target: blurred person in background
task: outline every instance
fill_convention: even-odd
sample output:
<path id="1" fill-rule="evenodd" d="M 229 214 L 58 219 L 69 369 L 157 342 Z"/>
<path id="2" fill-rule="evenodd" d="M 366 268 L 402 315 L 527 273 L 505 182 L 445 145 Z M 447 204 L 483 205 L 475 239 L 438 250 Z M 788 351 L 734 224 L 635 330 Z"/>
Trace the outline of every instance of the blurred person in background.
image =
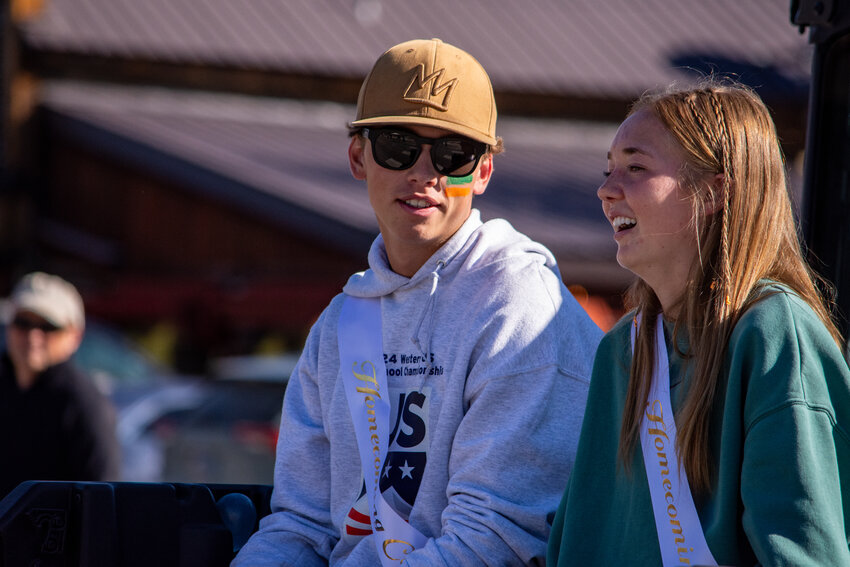
<path id="1" fill-rule="evenodd" d="M 6 327 L 6 349 L 0 361 L 0 495 L 4 496 L 20 483 L 27 480 L 118 480 L 120 472 L 120 451 L 115 431 L 115 411 L 109 400 L 103 396 L 90 379 L 70 361 L 80 344 L 86 326 L 82 299 L 74 286 L 58 276 L 36 272 L 24 276 L 14 288 L 9 299 Z"/>
<path id="2" fill-rule="evenodd" d="M 602 333 L 563 285 L 553 254 L 500 219 L 483 222 L 471 203 L 486 190 L 502 141 L 495 136 L 496 108 L 489 76 L 470 54 L 438 40 L 415 40 L 396 45 L 380 57 L 361 88 L 348 156 L 353 177 L 364 182 L 381 231 L 368 255 L 369 270 L 355 274 L 315 323 L 286 390 L 277 454 L 272 510 L 236 558 L 234 565 L 348 566 L 407 565 L 542 565 L 552 516 L 571 468 L 585 399 L 592 356 Z"/>

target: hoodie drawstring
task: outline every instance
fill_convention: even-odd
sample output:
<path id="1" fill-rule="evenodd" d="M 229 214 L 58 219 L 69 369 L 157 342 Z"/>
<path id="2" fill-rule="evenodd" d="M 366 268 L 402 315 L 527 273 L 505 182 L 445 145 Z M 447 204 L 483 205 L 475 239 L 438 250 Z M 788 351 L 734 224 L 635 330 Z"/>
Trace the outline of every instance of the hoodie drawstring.
<path id="1" fill-rule="evenodd" d="M 434 309 L 436 301 L 437 290 L 440 278 L 439 272 L 445 265 L 444 261 L 439 261 L 435 269 L 431 274 L 432 278 L 432 282 L 431 289 L 420 319 L 414 331 L 411 341 L 425 358 L 429 366 L 431 365 L 430 352 L 430 347 L 432 332 L 432 323 Z"/>

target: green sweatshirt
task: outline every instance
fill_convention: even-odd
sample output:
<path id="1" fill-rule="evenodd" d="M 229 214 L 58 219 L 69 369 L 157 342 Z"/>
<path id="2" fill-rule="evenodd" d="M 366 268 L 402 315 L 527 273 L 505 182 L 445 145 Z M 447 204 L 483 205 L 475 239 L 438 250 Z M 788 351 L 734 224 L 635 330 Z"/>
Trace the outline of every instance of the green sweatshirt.
<path id="1" fill-rule="evenodd" d="M 780 292 L 761 299 L 744 314 L 732 333 L 724 367 L 723 382 L 711 421 L 713 481 L 709 496 L 694 499 L 707 543 L 718 564 L 740 566 L 763 565 L 824 566 L 850 565 L 848 534 L 850 507 L 850 371 L 833 339 L 811 308 L 786 288 L 773 285 L 767 289 Z M 642 454 L 638 443 L 628 473 L 616 459 L 631 357 L 629 314 L 605 336 L 597 351 L 575 465 L 553 526 L 548 549 L 548 566 L 661 566 L 661 557 Z M 690 378 L 671 343 L 671 327 L 665 324 L 674 411 L 678 411 Z"/>

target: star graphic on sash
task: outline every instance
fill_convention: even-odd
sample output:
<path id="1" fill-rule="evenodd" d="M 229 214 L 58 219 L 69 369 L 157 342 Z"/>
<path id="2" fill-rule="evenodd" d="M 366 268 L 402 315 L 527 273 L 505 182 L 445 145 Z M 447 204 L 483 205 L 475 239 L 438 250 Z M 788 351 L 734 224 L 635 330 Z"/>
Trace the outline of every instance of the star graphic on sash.
<path id="1" fill-rule="evenodd" d="M 407 460 L 405 460 L 404 465 L 405 466 L 400 467 L 400 468 L 402 472 L 402 479 L 406 477 L 405 476 L 412 479 L 412 477 L 411 473 L 414 469 L 416 467 L 413 467 L 409 466 Z"/>
<path id="2" fill-rule="evenodd" d="M 384 475 L 385 477 L 389 477 L 389 472 L 392 467 L 393 466 L 388 464 L 385 466 Z"/>

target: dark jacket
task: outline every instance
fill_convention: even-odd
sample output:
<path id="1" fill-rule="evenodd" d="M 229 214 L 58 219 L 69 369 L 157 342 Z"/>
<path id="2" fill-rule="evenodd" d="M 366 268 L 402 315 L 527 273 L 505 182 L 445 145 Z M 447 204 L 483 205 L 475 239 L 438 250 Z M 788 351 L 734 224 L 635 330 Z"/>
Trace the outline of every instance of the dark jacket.
<path id="1" fill-rule="evenodd" d="M 98 391 L 90 379 L 70 362 L 58 364 L 44 371 L 29 390 L 21 392 L 16 383 L 12 364 L 7 352 L 3 354 L 0 363 L 0 464 L 0 498 L 25 480 L 119 480 L 120 468 L 120 451 L 115 432 L 115 412 L 111 402 Z"/>

